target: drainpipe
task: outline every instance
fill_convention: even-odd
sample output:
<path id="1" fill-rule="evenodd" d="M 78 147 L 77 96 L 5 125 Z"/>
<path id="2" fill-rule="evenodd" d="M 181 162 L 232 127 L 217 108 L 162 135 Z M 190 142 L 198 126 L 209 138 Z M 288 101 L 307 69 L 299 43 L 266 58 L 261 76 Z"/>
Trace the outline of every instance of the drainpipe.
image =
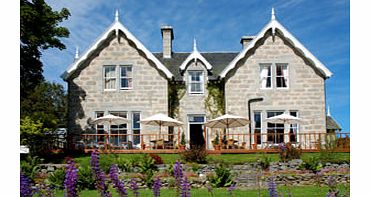
<path id="1" fill-rule="evenodd" d="M 251 119 L 251 113 L 250 104 L 253 102 L 258 102 L 263 101 L 263 100 L 262 96 L 261 98 L 257 98 L 249 99 L 248 102 L 248 117 L 250 121 Z M 250 143 L 249 148 L 252 149 L 251 142 L 251 138 L 252 140 L 251 135 L 251 122 L 249 125 L 249 139 Z"/>

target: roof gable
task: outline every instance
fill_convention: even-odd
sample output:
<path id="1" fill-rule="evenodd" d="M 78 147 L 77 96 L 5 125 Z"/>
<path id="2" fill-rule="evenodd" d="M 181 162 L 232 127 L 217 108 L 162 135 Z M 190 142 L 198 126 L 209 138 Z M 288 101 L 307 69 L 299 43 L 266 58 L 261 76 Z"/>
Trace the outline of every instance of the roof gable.
<path id="1" fill-rule="evenodd" d="M 194 39 L 193 51 L 185 60 L 179 67 L 181 71 L 183 71 L 185 70 L 187 65 L 194 59 L 195 61 L 199 60 L 205 65 L 207 70 L 211 70 L 212 69 L 212 65 L 198 52 L 196 45 L 196 40 Z"/>
<path id="2" fill-rule="evenodd" d="M 274 11 L 272 8 L 272 16 L 270 22 L 262 28 L 262 29 L 256 36 L 248 45 L 248 46 L 243 49 L 230 63 L 220 74 L 220 77 L 223 78 L 228 74 L 228 72 L 234 68 L 238 62 L 240 60 L 245 57 L 246 54 L 255 46 L 258 41 L 264 37 L 265 33 L 271 29 L 274 37 L 276 30 L 280 31 L 284 37 L 284 38 L 289 40 L 295 48 L 300 49 L 300 50 L 303 54 L 304 57 L 312 61 L 312 62 L 316 68 L 320 70 L 325 77 L 328 78 L 332 76 L 332 72 L 326 67 L 309 51 L 289 32 L 277 21 L 275 17 Z"/>
<path id="3" fill-rule="evenodd" d="M 114 31 L 117 37 L 118 37 L 119 33 L 119 31 L 123 32 L 124 35 L 136 45 L 137 49 L 141 50 L 145 55 L 146 57 L 147 58 L 154 62 L 155 66 L 156 64 L 157 69 L 161 70 L 166 76 L 168 79 L 172 79 L 173 75 L 151 52 L 130 32 L 125 27 L 122 23 L 119 22 L 118 18 L 118 14 L 116 11 L 116 16 L 114 21 L 111 26 L 109 26 L 88 49 L 88 50 L 84 52 L 84 54 L 68 67 L 66 71 L 61 76 L 64 80 L 68 80 L 68 79 L 77 69 L 82 63 L 83 62 L 88 59 L 88 58 L 100 45 L 102 43 L 107 39 L 108 39 L 109 35 Z"/>

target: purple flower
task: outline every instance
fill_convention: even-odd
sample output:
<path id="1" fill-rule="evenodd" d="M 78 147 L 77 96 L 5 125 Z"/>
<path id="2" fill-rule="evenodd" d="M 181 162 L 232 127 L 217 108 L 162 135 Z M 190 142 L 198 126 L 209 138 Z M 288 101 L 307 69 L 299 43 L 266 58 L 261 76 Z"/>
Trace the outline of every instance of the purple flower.
<path id="1" fill-rule="evenodd" d="M 182 180 L 181 189 L 181 197 L 190 197 L 190 191 L 191 187 L 189 182 L 188 181 L 186 177 Z"/>
<path id="2" fill-rule="evenodd" d="M 161 186 L 161 181 L 159 177 L 159 175 L 154 182 L 153 187 L 153 193 L 154 197 L 160 197 L 160 189 L 162 185 Z"/>
<path id="3" fill-rule="evenodd" d="M 233 192 L 236 188 L 236 183 L 233 184 L 227 189 L 229 193 L 230 196 L 233 196 L 232 192 L 233 194 Z"/>
<path id="4" fill-rule="evenodd" d="M 337 186 L 336 180 L 335 180 L 334 176 L 330 176 L 329 175 L 328 180 L 329 191 L 326 196 L 329 197 L 336 197 L 339 192 L 336 186 Z"/>
<path id="5" fill-rule="evenodd" d="M 183 173 L 182 166 L 181 162 L 180 162 L 177 160 L 174 166 L 174 170 L 175 186 L 178 188 L 182 187 L 181 186 L 182 181 L 183 177 Z"/>
<path id="6" fill-rule="evenodd" d="M 21 171 L 20 176 L 20 196 L 23 197 L 32 197 L 34 192 L 34 191 L 31 187 L 31 182 Z"/>
<path id="7" fill-rule="evenodd" d="M 275 182 L 274 181 L 274 177 L 270 177 L 270 180 L 268 184 L 268 188 L 270 197 L 278 197 L 277 186 Z"/>
<path id="8" fill-rule="evenodd" d="M 78 196 L 77 191 L 77 181 L 78 177 L 77 173 L 77 169 L 74 161 L 71 159 L 72 160 L 68 160 L 66 168 L 66 174 L 64 182 L 64 184 L 66 192 L 66 196 L 69 197 L 74 197 Z"/>
<path id="9" fill-rule="evenodd" d="M 109 174 L 113 184 L 117 191 L 120 197 L 127 197 L 128 194 L 127 193 L 126 188 L 125 190 L 123 182 L 120 181 L 118 177 L 118 168 L 116 164 L 113 164 L 110 169 L 110 170 Z"/>
<path id="10" fill-rule="evenodd" d="M 102 197 L 111 197 L 111 193 L 108 191 L 108 187 L 105 183 L 106 176 L 104 172 L 100 169 L 99 158 L 99 154 L 97 150 L 94 150 L 91 155 L 91 159 L 90 163 L 92 171 L 92 173 L 96 181 L 96 187 L 100 192 Z"/>
<path id="11" fill-rule="evenodd" d="M 133 192 L 135 197 L 139 197 L 139 192 L 138 191 L 139 189 L 136 182 L 134 178 L 132 178 L 130 182 L 130 187 Z"/>

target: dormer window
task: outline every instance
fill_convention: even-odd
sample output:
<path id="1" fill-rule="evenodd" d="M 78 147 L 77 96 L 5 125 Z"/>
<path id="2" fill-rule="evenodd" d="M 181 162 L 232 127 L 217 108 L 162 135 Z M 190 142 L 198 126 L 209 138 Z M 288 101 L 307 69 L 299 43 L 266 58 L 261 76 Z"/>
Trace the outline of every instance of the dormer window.
<path id="1" fill-rule="evenodd" d="M 189 93 L 192 94 L 203 94 L 204 92 L 204 78 L 203 71 L 188 71 L 188 85 Z"/>

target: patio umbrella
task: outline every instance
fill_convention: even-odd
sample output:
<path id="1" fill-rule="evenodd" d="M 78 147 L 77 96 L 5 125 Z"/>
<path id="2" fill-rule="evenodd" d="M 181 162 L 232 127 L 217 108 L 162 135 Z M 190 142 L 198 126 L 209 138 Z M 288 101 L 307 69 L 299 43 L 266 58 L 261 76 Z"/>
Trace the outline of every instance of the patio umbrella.
<path id="1" fill-rule="evenodd" d="M 295 124 L 301 122 L 301 118 L 300 118 L 287 114 L 283 113 L 285 114 L 282 114 L 268 118 L 265 119 L 267 122 L 279 124 Z M 276 138 L 276 129 L 275 131 L 275 140 Z"/>
<path id="2" fill-rule="evenodd" d="M 129 121 L 128 119 L 121 117 L 110 114 L 94 119 L 94 120 L 90 122 L 93 124 L 101 125 L 108 124 L 110 128 L 111 125 L 118 125 L 128 123 Z M 110 129 L 108 131 L 109 137 L 110 140 Z"/>
<path id="3" fill-rule="evenodd" d="M 226 128 L 228 133 L 228 128 L 241 127 L 246 125 L 250 123 L 250 122 L 247 117 L 238 116 L 227 114 L 224 115 L 208 121 L 205 124 L 205 126 L 211 128 Z"/>
<path id="4" fill-rule="evenodd" d="M 301 120 L 300 118 L 293 116 L 292 116 L 288 114 L 282 114 L 268 118 L 265 119 L 267 122 L 281 124 L 295 124 L 300 122 Z"/>
<path id="5" fill-rule="evenodd" d="M 143 119 L 140 121 L 139 122 L 144 124 L 151 125 L 158 125 L 159 127 L 159 134 L 161 134 L 161 127 L 164 126 L 182 126 L 183 124 L 183 123 L 177 120 L 167 116 L 167 115 L 160 113 L 158 114 L 156 114 L 147 118 Z"/>
<path id="6" fill-rule="evenodd" d="M 208 121 L 205 124 L 206 126 L 212 128 L 224 128 L 229 129 L 227 128 L 241 127 L 246 125 L 250 123 L 250 121 L 246 118 L 244 117 L 227 114 L 224 115 Z"/>

